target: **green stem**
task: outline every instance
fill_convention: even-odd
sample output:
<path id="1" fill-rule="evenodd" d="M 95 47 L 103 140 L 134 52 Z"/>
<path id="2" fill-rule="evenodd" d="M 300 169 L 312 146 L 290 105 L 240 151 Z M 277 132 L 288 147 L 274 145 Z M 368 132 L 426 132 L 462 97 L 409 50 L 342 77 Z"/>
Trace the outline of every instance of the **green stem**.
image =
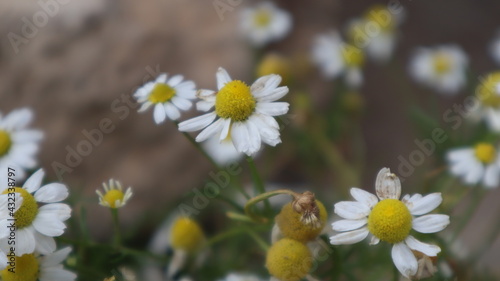
<path id="1" fill-rule="evenodd" d="M 281 189 L 283 190 L 278 190 L 272 191 L 265 193 L 263 193 L 249 200 L 246 204 L 244 208 L 245 212 L 247 215 L 249 217 L 254 221 L 262 223 L 267 223 L 268 219 L 257 215 L 253 212 L 252 207 L 256 204 L 261 201 L 266 200 L 271 197 L 281 194 L 288 194 L 293 196 L 294 198 L 301 195 L 297 193 L 290 190 Z"/>
<path id="2" fill-rule="evenodd" d="M 462 231 L 466 226 L 474 214 L 482 199 L 485 193 L 483 191 L 480 187 L 481 186 L 475 185 L 477 186 L 474 186 L 472 191 L 473 195 L 472 201 L 468 207 L 463 218 L 460 219 L 460 222 L 452 236 L 449 243 L 452 244 L 458 237 Z"/>
<path id="3" fill-rule="evenodd" d="M 251 229 L 247 229 L 248 231 L 248 235 L 252 237 L 261 248 L 263 251 L 267 252 L 269 249 L 269 245 L 256 233 Z"/>
<path id="4" fill-rule="evenodd" d="M 265 193 L 265 187 L 263 182 L 259 174 L 253 158 L 247 155 L 246 159 L 248 163 L 249 167 L 251 171 L 251 175 L 254 183 L 254 189 L 255 195 L 257 195 Z M 266 197 L 266 200 L 264 200 L 265 208 L 266 213 L 270 213 L 271 207 L 269 202 Z"/>
<path id="5" fill-rule="evenodd" d="M 116 208 L 111 208 L 111 210 L 113 222 L 114 231 L 113 244 L 116 247 L 120 247 L 121 243 L 121 233 L 119 223 L 118 209 Z"/>

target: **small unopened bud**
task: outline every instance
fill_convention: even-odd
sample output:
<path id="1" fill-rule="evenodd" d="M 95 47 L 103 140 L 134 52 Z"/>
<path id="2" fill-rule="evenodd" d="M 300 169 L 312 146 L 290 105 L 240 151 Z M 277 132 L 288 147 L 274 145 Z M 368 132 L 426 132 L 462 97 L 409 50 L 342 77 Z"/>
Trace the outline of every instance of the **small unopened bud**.
<path id="1" fill-rule="evenodd" d="M 301 214 L 301 222 L 305 224 L 305 225 L 309 225 L 315 228 L 319 228 L 321 225 L 319 217 L 319 213 L 320 211 L 316 203 L 315 197 L 312 192 L 307 191 L 296 197 L 292 203 L 292 207 L 297 213 Z"/>

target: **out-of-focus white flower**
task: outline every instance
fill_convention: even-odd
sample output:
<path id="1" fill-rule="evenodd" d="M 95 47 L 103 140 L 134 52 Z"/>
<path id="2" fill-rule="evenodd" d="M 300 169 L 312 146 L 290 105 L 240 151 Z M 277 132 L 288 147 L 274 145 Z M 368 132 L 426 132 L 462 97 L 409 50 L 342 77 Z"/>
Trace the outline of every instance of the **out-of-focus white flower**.
<path id="1" fill-rule="evenodd" d="M 477 120 L 484 119 L 490 130 L 496 132 L 500 132 L 500 71 L 499 71 L 488 74 L 484 79 L 482 79 L 476 90 L 475 96 L 479 102 L 479 108 L 475 110 L 470 112 L 469 117 L 474 120 L 475 119 Z"/>
<path id="2" fill-rule="evenodd" d="M 15 174 L 14 179 L 21 180 L 25 178 L 26 170 L 35 168 L 37 164 L 35 156 L 39 148 L 39 143 L 43 138 L 43 134 L 40 130 L 28 129 L 27 127 L 31 122 L 33 118 L 32 110 L 25 108 L 14 110 L 5 116 L 0 115 L 0 171 L 4 176 L 9 168 L 15 169 Z"/>
<path id="3" fill-rule="evenodd" d="M 199 90 L 197 94 L 202 101 L 197 103 L 197 109 L 204 111 L 214 110 L 209 113 L 181 122 L 179 126 L 179 131 L 188 132 L 202 130 L 196 138 L 196 142 L 201 142 L 219 134 L 219 140 L 231 139 L 234 146 L 238 152 L 253 156 L 260 150 L 262 142 L 274 147 L 281 142 L 278 122 L 273 117 L 287 114 L 289 106 L 288 102 L 277 102 L 277 100 L 285 96 L 288 92 L 288 87 L 284 86 L 279 87 L 281 80 L 281 76 L 273 74 L 261 77 L 250 86 L 239 80 L 232 80 L 225 69 L 219 68 L 216 75 L 218 91 L 206 90 Z"/>
<path id="4" fill-rule="evenodd" d="M 109 184 L 103 183 L 104 194 L 100 192 L 102 191 L 96 190 L 96 192 L 99 197 L 99 204 L 102 206 L 112 208 L 119 208 L 123 207 L 132 196 L 132 192 L 131 187 L 128 187 L 125 193 L 123 192 L 123 188 L 120 182 L 113 179 L 109 179 Z"/>
<path id="5" fill-rule="evenodd" d="M 167 80 L 167 74 L 164 73 L 159 75 L 155 81 L 148 82 L 138 89 L 133 95 L 142 106 L 139 108 L 138 112 L 144 112 L 152 106 L 154 106 L 154 119 L 156 124 L 159 124 L 163 122 L 168 118 L 172 120 L 177 120 L 180 116 L 180 110 L 185 111 L 190 109 L 192 105 L 191 100 L 195 98 L 195 83 L 187 80 L 183 81 L 183 75 L 176 75 Z"/>
<path id="6" fill-rule="evenodd" d="M 241 20 L 241 29 L 252 45 L 259 47 L 264 45 L 270 42 L 280 40 L 288 34 L 292 26 L 292 19 L 289 13 L 276 7 L 273 2 L 262 2 L 252 7 L 247 7 L 242 11 Z"/>
<path id="7" fill-rule="evenodd" d="M 500 178 L 500 153 L 496 147 L 489 143 L 479 143 L 472 147 L 461 148 L 450 150 L 447 154 L 447 159 L 449 163 L 451 173 L 460 178 L 467 184 L 471 185 L 481 183 L 488 188 L 493 188 L 498 187 Z"/>
<path id="8" fill-rule="evenodd" d="M 330 78 L 335 78 L 344 74 L 344 78 L 349 86 L 356 88 L 362 84 L 363 79 L 361 71 L 361 68 L 364 62 L 364 53 L 358 48 L 356 46 L 344 43 L 338 32 L 335 31 L 330 33 L 317 36 L 314 42 L 312 52 L 312 60 L 318 65 L 325 77 Z"/>
<path id="9" fill-rule="evenodd" d="M 244 154 L 237 151 L 233 144 L 231 139 L 227 138 L 229 139 L 220 140 L 219 134 L 208 139 L 202 143 L 204 149 L 215 162 L 221 166 L 225 166 L 229 164 L 237 162 L 243 158 Z"/>
<path id="10" fill-rule="evenodd" d="M 452 95 L 456 93 L 466 85 L 466 69 L 468 65 L 468 60 L 466 55 L 459 46 L 451 45 L 444 45 L 433 48 L 420 48 L 416 50 L 411 60 L 409 68 L 410 73 L 415 80 L 441 93 Z"/>
<path id="11" fill-rule="evenodd" d="M 434 193 L 424 196 L 417 194 L 411 196 L 405 195 L 400 201 L 401 191 L 400 179 L 387 168 L 383 168 L 378 173 L 375 186 L 377 196 L 358 188 L 351 188 L 351 194 L 356 201 L 347 201 L 336 203 L 334 212 L 344 219 L 332 223 L 332 229 L 340 233 L 330 237 L 330 243 L 334 245 L 358 243 L 363 240 L 371 233 L 371 245 L 379 244 L 380 240 L 393 244 L 391 253 L 394 264 L 403 276 L 408 277 L 414 276 L 418 270 L 418 262 L 412 250 L 418 251 L 430 257 L 436 256 L 441 250 L 439 246 L 423 243 L 410 235 L 411 228 L 421 233 L 434 233 L 443 230 L 449 223 L 449 216 L 438 214 L 427 214 L 439 206 L 442 201 L 441 193 Z"/>

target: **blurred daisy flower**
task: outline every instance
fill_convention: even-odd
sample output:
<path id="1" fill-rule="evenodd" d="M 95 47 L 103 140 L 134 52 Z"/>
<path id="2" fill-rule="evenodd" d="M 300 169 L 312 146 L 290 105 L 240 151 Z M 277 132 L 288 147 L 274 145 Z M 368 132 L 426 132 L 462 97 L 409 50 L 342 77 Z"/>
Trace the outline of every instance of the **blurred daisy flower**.
<path id="1" fill-rule="evenodd" d="M 8 167 L 15 169 L 15 178 L 20 180 L 25 178 L 26 170 L 35 168 L 37 164 L 35 156 L 39 148 L 39 142 L 43 139 L 43 135 L 42 131 L 26 128 L 33 119 L 33 112 L 29 109 L 23 108 L 21 109 L 14 110 L 5 116 L 0 115 L 0 171 L 7 171 Z"/>
<path id="2" fill-rule="evenodd" d="M 500 70 L 487 75 L 485 79 L 481 81 L 481 82 L 477 88 L 475 93 L 480 103 L 480 107 L 478 111 L 472 112 L 472 117 L 484 118 L 487 124 L 490 129 L 496 132 L 500 132 Z"/>
<path id="3" fill-rule="evenodd" d="M 441 250 L 438 246 L 420 242 L 410 234 L 411 228 L 421 233 L 433 233 L 443 230 L 449 223 L 449 216 L 438 214 L 423 215 L 432 211 L 442 203 L 441 193 L 434 193 L 424 196 L 417 194 L 412 196 L 406 195 L 400 201 L 401 185 L 398 177 L 390 172 L 389 168 L 383 168 L 378 173 L 375 186 L 377 196 L 358 188 L 351 188 L 351 194 L 356 201 L 347 201 L 336 203 L 334 212 L 344 219 L 332 223 L 332 229 L 340 233 L 330 237 L 330 243 L 334 245 L 358 243 L 372 233 L 371 245 L 378 244 L 380 240 L 393 244 L 392 251 L 392 258 L 395 265 L 402 275 L 408 278 L 415 275 L 418 269 L 418 262 L 412 250 L 418 251 L 430 257 L 436 256 Z"/>
<path id="4" fill-rule="evenodd" d="M 50 254 L 43 256 L 32 254 L 26 254 L 16 257 L 15 267 L 13 268 L 14 272 L 12 270 L 10 265 L 0 272 L 3 281 L 71 281 L 75 280 L 77 276 L 72 272 L 65 270 L 61 264 L 67 257 L 71 250 L 71 248 L 67 247 Z"/>
<path id="5" fill-rule="evenodd" d="M 365 50 L 368 56 L 376 61 L 381 62 L 387 61 L 391 56 L 395 47 L 397 39 L 398 27 L 402 22 L 404 11 L 402 5 L 399 9 L 391 10 L 387 6 L 379 5 L 375 5 L 367 11 L 362 18 L 356 19 L 354 20 L 348 25 L 347 34 L 350 43 Z"/>
<path id="6" fill-rule="evenodd" d="M 466 69 L 468 65 L 468 60 L 462 49 L 454 45 L 444 45 L 432 48 L 421 48 L 416 51 L 411 59 L 409 69 L 410 73 L 416 81 L 425 85 L 441 93 L 451 95 L 456 93 L 466 85 Z"/>
<path id="7" fill-rule="evenodd" d="M 497 64 L 500 64 L 500 30 L 498 30 L 495 37 L 494 38 L 489 47 L 489 50 L 491 55 Z"/>
<path id="8" fill-rule="evenodd" d="M 229 273 L 225 278 L 218 280 L 221 281 L 261 281 L 264 280 L 256 276 L 248 274 L 233 273 Z"/>
<path id="9" fill-rule="evenodd" d="M 451 173 L 460 178 L 466 183 L 471 185 L 481 183 L 488 188 L 493 188 L 498 187 L 500 178 L 500 154 L 496 147 L 489 143 L 478 143 L 473 147 L 459 148 L 448 151 L 446 156 L 449 164 Z"/>
<path id="10" fill-rule="evenodd" d="M 17 225 L 16 238 L 16 256 L 33 253 L 35 251 L 42 254 L 47 254 L 51 253 L 57 248 L 53 237 L 62 236 L 66 227 L 64 223 L 71 215 L 71 208 L 66 204 L 56 203 L 65 199 L 68 195 L 68 189 L 64 184 L 58 183 L 52 183 L 42 186 L 42 181 L 45 174 L 42 168 L 28 178 L 22 188 L 18 187 L 13 188 L 3 187 L 0 194 L 0 237 L 6 237 L 9 231 L 8 224 L 8 219 L 12 219 L 7 207 L 8 197 L 9 199 L 13 193 L 16 201 L 14 216 Z M 10 247 L 6 239 L 0 239 L 0 245 L 5 253 Z M 47 203 L 40 207 L 37 203 Z M 14 188 L 14 192 L 10 191 Z"/>
<path id="11" fill-rule="evenodd" d="M 111 179 L 110 179 L 108 184 L 104 183 L 103 182 L 104 194 L 100 191 L 96 189 L 96 192 L 99 197 L 99 204 L 102 206 L 112 208 L 120 208 L 124 206 L 133 194 L 131 188 L 132 187 L 128 187 L 124 194 L 123 189 L 121 182 Z"/>
<path id="12" fill-rule="evenodd" d="M 288 93 L 288 87 L 284 86 L 279 87 L 282 78 L 276 74 L 264 76 L 258 79 L 250 86 L 239 80 L 232 80 L 224 68 L 219 68 L 216 75 L 218 91 L 206 90 L 199 90 L 197 94 L 202 101 L 197 103 L 197 110 L 208 111 L 214 108 L 211 112 L 195 118 L 181 122 L 179 126 L 179 131 L 189 132 L 203 129 L 196 139 L 198 143 L 219 134 L 219 141 L 230 139 L 238 152 L 252 156 L 260 150 L 262 142 L 274 147 L 281 142 L 278 122 L 272 117 L 283 115 L 288 112 L 289 104 L 285 102 L 275 102 Z"/>
<path id="13" fill-rule="evenodd" d="M 317 36 L 313 44 L 312 57 L 313 61 L 319 66 L 325 77 L 330 78 L 335 78 L 343 74 L 347 84 L 351 87 L 356 88 L 362 85 L 363 79 L 361 71 L 365 59 L 362 50 L 353 45 L 344 43 L 337 31 L 326 34 Z"/>
<path id="14" fill-rule="evenodd" d="M 242 12 L 241 19 L 241 29 L 252 45 L 260 47 L 270 42 L 279 40 L 285 37 L 291 29 L 292 25 L 292 20 L 289 13 L 276 7 L 274 3 L 270 2 L 262 2 L 252 7 L 245 8 Z"/>
<path id="15" fill-rule="evenodd" d="M 138 111 L 139 112 L 144 112 L 152 106 L 154 106 L 154 120 L 157 125 L 163 122 L 168 118 L 172 120 L 177 120 L 180 116 L 180 111 L 185 111 L 190 109 L 192 105 L 191 100 L 195 98 L 195 83 L 187 80 L 183 81 L 183 75 L 177 75 L 173 76 L 169 79 L 167 79 L 167 74 L 164 73 L 159 75 L 155 81 L 150 81 L 138 89 L 134 94 L 137 102 L 142 104 Z"/>

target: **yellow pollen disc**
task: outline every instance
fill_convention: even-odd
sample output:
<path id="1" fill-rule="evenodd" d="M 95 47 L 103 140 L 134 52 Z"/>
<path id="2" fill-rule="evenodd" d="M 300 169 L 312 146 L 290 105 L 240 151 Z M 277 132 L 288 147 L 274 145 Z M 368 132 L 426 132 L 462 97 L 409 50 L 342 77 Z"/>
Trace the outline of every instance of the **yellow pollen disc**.
<path id="1" fill-rule="evenodd" d="M 116 201 L 123 201 L 124 195 L 125 194 L 121 191 L 117 189 L 111 189 L 103 196 L 103 200 L 108 203 L 111 208 L 116 208 Z"/>
<path id="2" fill-rule="evenodd" d="M 283 238 L 271 246 L 267 253 L 266 260 L 266 266 L 271 275 L 282 281 L 296 281 L 301 280 L 310 272 L 312 265 L 312 256 L 310 251 L 307 246 L 300 242 L 289 238 Z"/>
<path id="3" fill-rule="evenodd" d="M 408 209 L 404 203 L 396 199 L 385 199 L 376 204 L 371 212 L 368 219 L 368 228 L 371 233 L 381 240 L 391 243 L 397 243 L 403 241 L 408 236 L 412 226 L 412 217 Z"/>
<path id="4" fill-rule="evenodd" d="M 171 244 L 174 249 L 178 249 L 183 250 L 189 252 L 194 252 L 199 249 L 203 244 L 204 240 L 204 236 L 203 232 L 198 223 L 191 219 L 186 217 L 179 217 L 173 225 L 171 229 Z"/>
<path id="5" fill-rule="evenodd" d="M 254 111 L 256 106 L 256 101 L 251 92 L 249 87 L 243 81 L 235 80 L 228 83 L 216 94 L 215 111 L 219 117 L 236 121 L 244 121 L 248 119 Z"/>
<path id="6" fill-rule="evenodd" d="M 349 44 L 347 44 L 343 46 L 342 50 L 342 54 L 345 64 L 350 67 L 359 67 L 363 65 L 364 61 L 364 55 L 361 49 Z"/>
<path id="7" fill-rule="evenodd" d="M 497 88 L 500 83 L 500 72 L 496 72 L 487 76 L 485 80 L 481 82 L 476 91 L 476 94 L 483 105 L 491 107 L 500 108 L 500 93 Z"/>
<path id="8" fill-rule="evenodd" d="M 452 66 L 452 62 L 450 57 L 445 53 L 438 53 L 434 55 L 433 64 L 435 72 L 440 75 L 449 72 Z"/>
<path id="9" fill-rule="evenodd" d="M 1 130 L 0 131 L 0 157 L 1 157 L 7 154 L 11 147 L 12 143 L 12 141 L 10 136 L 7 131 Z"/>
<path id="10" fill-rule="evenodd" d="M 254 15 L 253 21 L 254 19 L 254 24 L 258 27 L 264 27 L 268 26 L 272 19 L 271 14 L 268 10 L 264 9 L 259 9 Z"/>
<path id="11" fill-rule="evenodd" d="M 489 164 L 493 162 L 496 158 L 496 150 L 493 145 L 492 145 L 488 143 L 480 143 L 475 146 L 475 155 L 478 160 L 485 164 Z"/>
<path id="12" fill-rule="evenodd" d="M 162 83 L 157 83 L 154 87 L 151 93 L 148 98 L 150 102 L 155 103 L 164 103 L 170 100 L 176 94 L 176 90 L 170 86 L 166 84 Z"/>
<path id="13" fill-rule="evenodd" d="M 375 23 L 381 29 L 387 31 L 391 30 L 395 27 L 396 21 L 396 20 L 392 13 L 386 8 L 382 5 L 377 5 L 373 7 L 365 14 L 365 17 L 364 17 L 366 21 Z"/>
<path id="14" fill-rule="evenodd" d="M 1 275 L 3 281 L 34 281 L 38 280 L 39 270 L 39 264 L 37 260 L 33 254 L 26 254 L 19 257 L 15 257 L 15 268 L 9 265 L 5 269 L 0 272 L 0 277 Z"/>
<path id="15" fill-rule="evenodd" d="M 316 200 L 316 204 L 319 209 L 319 219 L 320 227 L 315 227 L 312 225 L 308 225 L 304 224 L 301 220 L 302 214 L 295 211 L 291 203 L 284 205 L 280 213 L 276 216 L 275 221 L 280 229 L 284 236 L 295 240 L 303 242 L 307 242 L 314 239 L 320 234 L 323 229 L 327 219 L 327 212 L 323 204 L 318 200 Z"/>
<path id="16" fill-rule="evenodd" d="M 23 228 L 27 226 L 31 225 L 36 216 L 38 212 L 38 205 L 34 197 L 28 192 L 24 188 L 16 187 L 15 190 L 16 193 L 20 193 L 23 198 L 23 202 L 19 209 L 14 213 L 14 217 L 16 220 L 16 226 L 19 228 Z M 7 194 L 9 190 L 7 189 L 1 194 Z"/>

